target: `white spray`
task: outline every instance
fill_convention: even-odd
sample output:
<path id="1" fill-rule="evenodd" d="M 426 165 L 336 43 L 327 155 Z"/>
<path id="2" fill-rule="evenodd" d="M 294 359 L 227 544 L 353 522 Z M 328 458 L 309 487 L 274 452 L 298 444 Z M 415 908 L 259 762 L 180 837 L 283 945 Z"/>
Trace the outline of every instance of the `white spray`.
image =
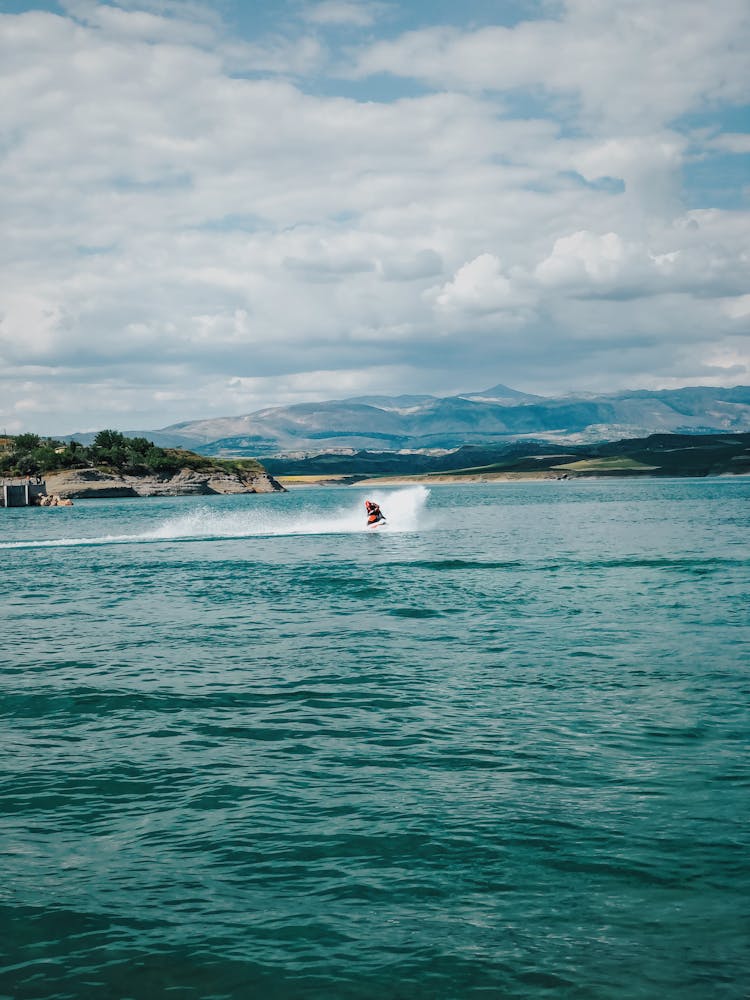
<path id="1" fill-rule="evenodd" d="M 192 509 L 190 513 L 166 519 L 147 532 L 84 538 L 66 538 L 0 543 L 0 549 L 88 545 L 124 544 L 172 541 L 300 535 L 348 534 L 365 531 L 392 532 L 409 532 L 417 530 L 422 524 L 430 491 L 421 485 L 390 492 L 374 491 L 349 499 L 346 505 L 332 510 L 311 505 L 302 510 L 286 511 L 279 507 L 250 508 L 241 510 L 223 511 L 215 507 L 203 506 Z M 376 529 L 367 528 L 364 504 L 365 497 L 380 504 L 388 523 Z"/>

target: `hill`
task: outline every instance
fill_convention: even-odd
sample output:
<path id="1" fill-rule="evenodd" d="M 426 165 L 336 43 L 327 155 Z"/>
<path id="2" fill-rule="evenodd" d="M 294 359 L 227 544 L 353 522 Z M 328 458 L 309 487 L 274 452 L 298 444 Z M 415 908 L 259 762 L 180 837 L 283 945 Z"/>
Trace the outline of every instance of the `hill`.
<path id="1" fill-rule="evenodd" d="M 207 456 L 228 458 L 371 450 L 382 452 L 452 450 L 465 445 L 495 445 L 523 438 L 572 445 L 644 437 L 654 433 L 683 433 L 750 432 L 750 387 L 719 388 L 703 387 L 653 391 L 637 390 L 608 394 L 576 394 L 560 397 L 539 397 L 497 384 L 485 390 L 446 397 L 420 395 L 370 396 L 266 408 L 245 415 L 184 422 L 155 431 L 125 432 L 127 437 L 146 435 L 158 446 L 188 448 Z M 73 439 L 88 445 L 93 435 L 71 435 Z"/>
<path id="2" fill-rule="evenodd" d="M 8 477 L 45 477 L 47 489 L 61 497 L 172 495 L 253 492 L 269 492 L 283 489 L 255 459 L 217 460 L 183 449 L 162 449 L 144 437 L 126 438 L 120 431 L 99 431 L 89 447 L 74 441 L 64 444 L 60 441 L 31 434 L 3 438 L 0 444 L 0 475 Z"/>
<path id="3" fill-rule="evenodd" d="M 266 460 L 267 467 L 274 476 L 311 478 L 344 477 L 349 481 L 373 478 L 435 477 L 455 479 L 540 475 L 554 478 L 611 475 L 694 476 L 750 474 L 750 433 L 734 434 L 675 435 L 663 434 L 592 445 L 555 446 L 543 441 L 514 442 L 497 446 L 464 446 L 444 455 L 402 454 L 362 451 L 352 455 L 325 454 L 302 459 L 280 458 Z"/>

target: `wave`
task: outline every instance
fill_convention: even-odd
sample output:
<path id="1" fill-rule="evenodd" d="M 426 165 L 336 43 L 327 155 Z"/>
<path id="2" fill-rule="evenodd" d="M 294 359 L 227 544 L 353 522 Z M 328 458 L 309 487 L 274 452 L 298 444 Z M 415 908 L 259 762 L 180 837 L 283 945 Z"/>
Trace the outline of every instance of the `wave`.
<path id="1" fill-rule="evenodd" d="M 298 535 L 327 535 L 361 533 L 398 533 L 415 531 L 424 525 L 424 514 L 430 491 L 421 485 L 383 494 L 369 492 L 368 497 L 380 504 L 387 518 L 386 523 L 375 529 L 366 527 L 362 500 L 358 497 L 356 502 L 333 510 L 310 507 L 292 512 L 267 508 L 226 511 L 204 506 L 192 510 L 189 514 L 168 518 L 147 531 L 130 534 L 111 534 L 94 537 L 66 537 L 40 540 L 32 539 L 0 543 L 0 549 L 11 549 L 89 546 L 180 541 L 190 541 Z"/>

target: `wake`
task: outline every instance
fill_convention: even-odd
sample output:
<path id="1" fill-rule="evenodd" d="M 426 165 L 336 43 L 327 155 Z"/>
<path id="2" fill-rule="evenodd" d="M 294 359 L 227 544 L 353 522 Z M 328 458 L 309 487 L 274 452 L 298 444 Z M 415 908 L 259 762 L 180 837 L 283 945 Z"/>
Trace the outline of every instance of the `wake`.
<path id="1" fill-rule="evenodd" d="M 148 531 L 130 534 L 111 534 L 94 537 L 65 537 L 52 539 L 0 542 L 0 549 L 39 548 L 138 544 L 302 535 L 337 535 L 363 533 L 376 534 L 414 532 L 424 525 L 425 510 L 430 491 L 421 485 L 388 493 L 368 492 L 367 497 L 381 504 L 387 523 L 374 529 L 366 527 L 363 495 L 344 507 L 332 510 L 321 507 L 311 507 L 291 512 L 266 508 L 240 511 L 223 511 L 208 507 L 199 507 L 187 514 L 166 519 Z"/>

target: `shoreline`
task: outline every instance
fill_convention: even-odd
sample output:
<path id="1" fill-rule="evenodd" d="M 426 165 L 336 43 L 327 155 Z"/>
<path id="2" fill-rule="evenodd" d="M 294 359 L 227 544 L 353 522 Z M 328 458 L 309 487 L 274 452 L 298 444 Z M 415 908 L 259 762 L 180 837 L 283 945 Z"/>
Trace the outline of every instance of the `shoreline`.
<path id="1" fill-rule="evenodd" d="M 743 479 L 749 477 L 750 473 L 721 473 L 701 475 L 692 475 L 636 473 L 619 472 L 575 474 L 562 475 L 547 473 L 516 473 L 474 474 L 463 476 L 454 476 L 446 474 L 403 476 L 366 477 L 348 476 L 295 477 L 278 475 L 274 477 L 286 490 L 327 487 L 364 487 L 421 485 L 504 484 L 518 482 L 538 482 L 542 481 L 571 483 L 575 481 L 679 479 L 694 480 Z"/>
<path id="2" fill-rule="evenodd" d="M 63 499 L 83 500 L 88 499 L 111 499 L 147 497 L 252 494 L 283 492 L 284 488 L 264 470 L 252 470 L 242 473 L 219 470 L 199 471 L 185 467 L 176 472 L 136 476 L 89 467 L 80 469 L 47 473 L 45 477 L 48 493 L 53 493 Z"/>

